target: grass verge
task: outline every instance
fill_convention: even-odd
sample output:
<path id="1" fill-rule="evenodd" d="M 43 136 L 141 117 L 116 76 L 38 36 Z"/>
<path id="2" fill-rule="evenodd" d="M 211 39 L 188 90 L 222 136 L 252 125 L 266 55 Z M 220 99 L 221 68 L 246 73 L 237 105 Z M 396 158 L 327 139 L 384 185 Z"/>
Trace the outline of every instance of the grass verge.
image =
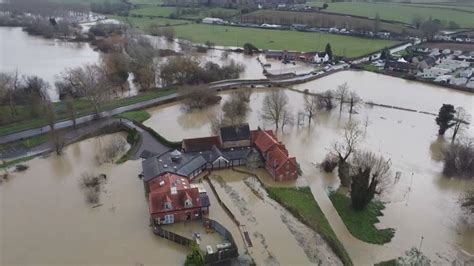
<path id="1" fill-rule="evenodd" d="M 123 118 L 140 123 L 142 123 L 146 120 L 150 118 L 150 114 L 147 112 L 143 110 L 139 110 L 137 111 L 133 111 L 125 112 L 117 116 L 119 118 Z"/>
<path id="2" fill-rule="evenodd" d="M 201 24 L 186 24 L 188 25 L 173 26 L 177 38 L 189 40 L 196 43 L 204 43 L 207 41 L 213 42 L 217 45 L 242 47 L 246 42 L 251 43 L 260 49 L 292 50 L 303 51 L 323 51 L 327 43 L 331 43 L 333 54 L 348 57 L 357 57 L 366 54 L 378 51 L 385 47 L 389 47 L 395 45 L 398 41 L 374 39 L 332 34 L 277 30 L 250 28 L 230 26 L 225 26 Z M 133 27 L 138 28 L 146 32 L 148 29 L 147 25 L 136 23 L 132 20 L 129 20 Z"/>
<path id="3" fill-rule="evenodd" d="M 309 187 L 299 188 L 266 187 L 269 196 L 287 209 L 302 222 L 320 234 L 325 239 L 336 254 L 340 258 L 344 265 L 353 265 L 353 264 L 346 250 L 335 234 L 324 214 L 313 196 Z"/>
<path id="4" fill-rule="evenodd" d="M 31 155 L 33 156 L 29 156 L 20 158 L 10 161 L 5 162 L 5 164 L 0 165 L 1 168 L 9 168 L 16 165 L 21 163 L 24 162 L 28 161 L 34 158 L 39 155 Z"/>
<path id="5" fill-rule="evenodd" d="M 135 125 L 141 128 L 146 131 L 156 139 L 157 141 L 170 148 L 177 149 L 181 149 L 182 145 L 182 142 L 180 141 L 176 142 L 170 141 L 161 135 L 151 128 L 144 125 L 140 123 L 134 122 Z"/>
<path id="6" fill-rule="evenodd" d="M 353 236 L 365 242 L 376 244 L 382 244 L 390 242 L 395 232 L 395 230 L 391 228 L 381 229 L 377 229 L 374 225 L 379 222 L 378 217 L 383 215 L 381 211 L 385 208 L 382 202 L 371 202 L 363 211 L 357 211 L 352 208 L 350 198 L 340 193 L 332 192 L 329 197 L 344 223 Z"/>
<path id="7" fill-rule="evenodd" d="M 17 132 L 48 125 L 46 119 L 42 118 L 30 118 L 28 110 L 29 106 L 17 106 L 19 113 L 14 122 L 0 126 L 0 136 L 11 134 Z M 102 107 L 103 111 L 117 108 L 165 96 L 169 95 L 177 91 L 173 87 L 168 89 L 162 89 L 149 91 L 135 96 L 117 99 L 105 103 Z M 88 115 L 94 113 L 94 109 L 91 104 L 84 100 L 76 100 L 74 103 L 78 117 Z M 57 118 L 57 122 L 68 119 L 68 114 L 64 103 L 60 102 L 54 103 Z M 0 106 L 0 112 L 9 112 L 7 106 Z"/>
<path id="8" fill-rule="evenodd" d="M 26 148 L 31 148 L 41 144 L 46 143 L 49 139 L 49 134 L 44 133 L 46 134 L 38 135 L 33 137 L 18 141 L 4 144 L 0 144 L 0 149 L 6 149 L 20 146 Z"/>

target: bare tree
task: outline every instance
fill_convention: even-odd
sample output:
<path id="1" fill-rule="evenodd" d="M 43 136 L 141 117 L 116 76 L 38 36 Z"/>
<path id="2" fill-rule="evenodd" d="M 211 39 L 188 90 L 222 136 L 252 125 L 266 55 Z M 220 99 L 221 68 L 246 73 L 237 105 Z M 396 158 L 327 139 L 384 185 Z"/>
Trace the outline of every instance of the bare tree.
<path id="1" fill-rule="evenodd" d="M 454 119 L 453 133 L 451 141 L 453 144 L 458 134 L 462 132 L 464 128 L 468 126 L 470 122 L 470 116 L 463 107 L 457 107 L 455 113 Z"/>
<path id="2" fill-rule="evenodd" d="M 272 123 L 275 125 L 275 131 L 278 131 L 279 127 L 282 122 L 282 117 L 283 119 L 284 114 L 288 107 L 289 99 L 287 95 L 281 90 L 277 90 L 267 94 L 263 100 L 263 105 L 261 113 L 261 117 L 264 121 Z"/>
<path id="3" fill-rule="evenodd" d="M 343 105 L 347 98 L 349 93 L 349 88 L 346 82 L 341 85 L 339 85 L 335 93 L 335 97 L 339 99 L 340 114 L 342 111 Z"/>
<path id="4" fill-rule="evenodd" d="M 221 100 L 220 96 L 216 95 L 214 90 L 212 90 L 206 86 L 185 86 L 187 87 L 182 87 L 177 91 L 183 98 L 183 104 L 184 108 L 188 111 L 195 109 L 200 109 L 216 104 Z"/>
<path id="5" fill-rule="evenodd" d="M 333 91 L 329 90 L 328 90 L 318 97 L 318 109 L 324 109 L 327 111 L 329 111 L 333 109 L 334 108 L 334 104 L 333 101 L 334 95 Z"/>
<path id="6" fill-rule="evenodd" d="M 465 209 L 466 211 L 472 213 L 470 214 L 474 214 L 474 190 L 472 190 L 465 192 L 460 199 L 461 207 Z"/>
<path id="7" fill-rule="evenodd" d="M 448 177 L 455 177 L 474 178 L 474 140 L 469 138 L 456 142 L 451 144 L 443 150 L 443 162 L 444 160 L 443 174 Z"/>
<path id="8" fill-rule="evenodd" d="M 283 134 L 284 132 L 284 127 L 287 125 L 292 125 L 294 122 L 294 117 L 291 113 L 290 110 L 286 109 L 284 110 L 283 111 L 281 121 L 281 130 Z"/>
<path id="9" fill-rule="evenodd" d="M 386 160 L 382 156 L 378 156 L 371 152 L 366 151 L 364 152 L 356 152 L 352 158 L 351 163 L 351 193 L 352 207 L 358 210 L 364 209 L 376 195 L 380 195 L 389 188 L 392 183 L 391 180 L 391 175 L 390 171 L 391 163 L 390 159 Z"/>
<path id="10" fill-rule="evenodd" d="M 370 121 L 369 116 L 366 116 L 363 122 L 364 128 L 364 136 L 366 135 L 367 129 L 371 122 Z"/>
<path id="11" fill-rule="evenodd" d="M 350 155 L 354 152 L 362 137 L 362 133 L 358 121 L 350 120 L 344 127 L 343 139 L 339 142 L 335 142 L 333 145 L 333 153 L 338 157 L 340 162 L 346 162 Z"/>
<path id="12" fill-rule="evenodd" d="M 342 141 L 340 141 L 333 143 L 332 151 L 331 153 L 338 158 L 338 171 L 339 177 L 341 181 L 341 185 L 348 187 L 350 184 L 350 170 L 347 161 L 350 155 L 354 153 L 362 137 L 362 132 L 357 121 L 350 120 L 346 125 L 344 129 L 343 137 Z"/>
<path id="13" fill-rule="evenodd" d="M 230 99 L 225 102 L 222 108 L 224 115 L 224 119 L 228 121 L 227 125 L 233 125 L 241 123 L 246 116 L 249 108 L 246 96 L 243 92 L 234 92 L 230 95 Z"/>
<path id="14" fill-rule="evenodd" d="M 348 96 L 349 106 L 350 104 L 349 114 L 352 114 L 353 112 L 354 107 L 359 104 L 362 100 L 361 99 L 355 91 L 351 91 Z"/>
<path id="15" fill-rule="evenodd" d="M 75 104 L 74 98 L 72 96 L 68 95 L 67 94 L 65 101 L 67 112 L 69 116 L 73 123 L 73 128 L 76 128 L 76 118 L 77 114 Z"/>
<path id="16" fill-rule="evenodd" d="M 106 71 L 100 66 L 96 64 L 86 64 L 88 65 L 67 70 L 60 75 L 60 79 L 56 84 L 56 85 L 60 91 L 60 95 L 64 96 L 69 94 L 70 95 L 77 98 L 82 97 L 86 98 L 92 105 L 96 114 L 100 112 L 101 105 L 111 97 L 111 91 L 113 87 L 107 77 Z"/>
<path id="17" fill-rule="evenodd" d="M 50 102 L 46 104 L 46 118 L 50 127 L 50 139 L 53 145 L 55 151 L 57 155 L 60 155 L 65 144 L 63 136 L 55 127 L 56 119 L 56 115 L 54 110 L 54 106 Z"/>
<path id="18" fill-rule="evenodd" d="M 19 76 L 18 71 L 16 71 L 12 73 L 0 73 L 0 90 L 4 97 L 8 99 L 8 101 L 10 109 L 10 114 L 12 117 L 16 115 L 18 113 L 17 112 L 14 100 L 14 95 L 18 88 Z"/>
<path id="19" fill-rule="evenodd" d="M 318 105 L 319 101 L 318 96 L 306 94 L 304 96 L 304 109 L 308 117 L 308 122 L 310 127 L 312 119 L 316 112 L 318 108 Z"/>

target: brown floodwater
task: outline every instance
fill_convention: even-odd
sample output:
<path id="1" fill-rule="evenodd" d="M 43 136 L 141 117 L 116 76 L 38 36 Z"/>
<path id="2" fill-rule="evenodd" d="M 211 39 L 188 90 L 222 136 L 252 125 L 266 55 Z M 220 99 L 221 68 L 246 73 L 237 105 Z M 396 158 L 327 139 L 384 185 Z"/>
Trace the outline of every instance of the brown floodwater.
<path id="1" fill-rule="evenodd" d="M 229 170 L 213 171 L 210 178 L 222 200 L 247 232 L 252 240 L 252 247 L 248 247 L 248 251 L 258 265 L 343 265 L 321 237 L 306 226 L 301 223 L 277 203 L 268 197 L 256 179 L 248 175 Z"/>
<path id="2" fill-rule="evenodd" d="M 461 194 L 474 186 L 472 181 L 445 178 L 441 174 L 443 164 L 439 160 L 442 141 L 438 140 L 434 116 L 423 114 L 379 107 L 359 106 L 356 113 L 350 117 L 346 108 L 340 116 L 338 110 L 328 113 L 318 113 L 310 129 L 307 124 L 299 126 L 288 126 L 280 137 L 287 146 L 291 154 L 296 156 L 304 172 L 298 183 L 309 184 L 317 200 L 334 229 L 356 264 L 365 265 L 400 256 L 412 247 L 418 247 L 423 236 L 422 251 L 438 264 L 445 264 L 456 259 L 461 249 L 474 255 L 474 228 L 465 220 L 466 216 L 459 207 L 458 199 Z M 316 166 L 327 154 L 332 142 L 340 139 L 343 127 L 349 119 L 368 121 L 365 137 L 360 146 L 391 159 L 393 173 L 401 171 L 401 179 L 380 199 L 387 203 L 378 227 L 383 228 L 391 227 L 396 229 L 395 236 L 390 243 L 382 246 L 368 244 L 356 239 L 348 232 L 327 196 L 327 191 L 339 187 L 339 181 L 334 175 L 322 173 Z M 359 94 L 376 102 L 381 101 L 385 104 L 396 105 L 435 112 L 446 101 L 457 106 L 462 106 L 472 114 L 473 95 L 423 84 L 410 82 L 365 72 L 346 71 L 334 75 L 340 75 L 331 83 L 327 80 L 333 76 L 313 82 L 308 88 L 333 88 L 350 78 L 364 80 L 368 83 L 357 83 L 371 88 L 358 89 Z M 176 103 L 148 109 L 152 116 L 145 124 L 153 128 L 171 140 L 211 135 L 209 118 L 219 111 L 219 106 L 214 106 L 204 110 L 187 113 L 182 111 L 180 103 Z M 263 98 L 268 89 L 256 89 L 251 97 L 250 111 L 246 119 L 252 127 L 273 128 L 261 120 L 258 115 Z M 294 114 L 301 110 L 303 105 L 303 94 L 286 90 Z M 400 91 L 412 90 L 416 100 L 403 95 Z M 401 86 L 398 92 L 392 92 L 392 82 Z M 463 133 L 474 137 L 472 126 Z M 375 81 L 369 82 L 368 77 L 375 75 Z M 223 103 L 229 94 L 223 93 Z M 385 93 L 389 96 L 381 97 Z"/>
<path id="3" fill-rule="evenodd" d="M 356 92 L 364 101 L 397 106 L 435 113 L 437 113 L 443 103 L 447 103 L 464 107 L 469 113 L 474 113 L 474 97 L 472 93 L 463 92 L 437 86 L 402 79 L 365 71 L 342 71 L 322 78 L 317 80 L 294 86 L 295 89 L 302 90 L 307 89 L 312 92 L 322 92 L 328 90 L 335 90 L 337 86 L 346 82 L 350 89 Z"/>
<path id="4" fill-rule="evenodd" d="M 141 161 L 130 161 L 122 165 L 107 164 L 98 167 L 94 158 L 106 142 L 118 135 L 124 138 L 124 134 L 115 134 L 84 141 L 68 146 L 63 155 L 59 157 L 52 155 L 47 158 L 36 158 L 27 163 L 30 168 L 25 172 L 11 174 L 10 179 L 0 185 L 0 265 L 134 265 L 151 264 L 174 265 L 183 263 L 188 250 L 179 245 L 155 236 L 149 226 L 147 202 L 144 195 L 142 181 L 136 177 L 141 170 Z M 107 175 L 107 180 L 100 197 L 101 206 L 94 208 L 85 201 L 84 191 L 79 187 L 79 180 L 84 172 Z"/>
<path id="5" fill-rule="evenodd" d="M 30 36 L 19 27 L 0 27 L 0 72 L 12 72 L 18 70 L 21 75 L 35 75 L 41 77 L 51 85 L 51 89 L 48 92 L 52 100 L 58 100 L 58 94 L 54 88 L 55 76 L 63 72 L 66 68 L 77 67 L 89 63 L 97 63 L 99 59 L 99 53 L 94 51 L 91 46 L 87 43 L 68 42 L 34 36 Z"/>

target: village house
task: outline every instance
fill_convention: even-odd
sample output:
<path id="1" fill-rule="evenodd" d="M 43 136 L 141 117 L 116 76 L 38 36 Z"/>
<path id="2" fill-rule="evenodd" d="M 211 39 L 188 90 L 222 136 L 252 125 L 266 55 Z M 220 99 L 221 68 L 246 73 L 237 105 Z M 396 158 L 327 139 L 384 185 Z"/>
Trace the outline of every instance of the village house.
<path id="1" fill-rule="evenodd" d="M 219 18 L 215 18 L 207 17 L 205 18 L 203 18 L 202 21 L 203 24 L 219 24 L 219 25 L 227 23 L 225 21 Z"/>
<path id="2" fill-rule="evenodd" d="M 412 65 L 419 71 L 423 71 L 424 69 L 429 68 L 435 65 L 436 61 L 437 60 L 433 57 L 427 56 L 414 56 L 411 60 Z"/>
<path id="3" fill-rule="evenodd" d="M 452 78 L 453 78 L 452 75 L 442 75 L 437 77 L 433 80 L 436 82 L 445 83 L 449 83 Z"/>
<path id="4" fill-rule="evenodd" d="M 329 61 L 329 57 L 328 54 L 324 53 L 315 53 L 314 57 L 313 58 L 313 63 L 318 63 L 316 64 L 325 63 Z"/>
<path id="5" fill-rule="evenodd" d="M 229 126 L 220 128 L 219 133 L 219 138 L 222 148 L 225 149 L 240 147 L 247 147 L 251 146 L 250 131 L 248 123 L 236 126 Z"/>
<path id="6" fill-rule="evenodd" d="M 151 183 L 158 177 L 165 173 L 169 173 L 187 177 L 190 181 L 203 172 L 246 165 L 249 158 L 263 158 L 267 169 L 276 181 L 292 180 L 297 178 L 297 169 L 296 159 L 288 157 L 288 152 L 283 144 L 278 141 L 271 131 L 256 130 L 250 131 L 248 124 L 243 124 L 238 126 L 222 127 L 219 131 L 218 136 L 183 140 L 181 150 L 171 150 L 161 154 L 157 155 L 147 151 L 148 156 L 142 163 L 143 171 L 141 175 L 143 179 L 145 191 L 147 194 L 151 192 Z M 279 150 L 274 150 L 276 146 Z"/>
<path id="7" fill-rule="evenodd" d="M 261 130 L 253 132 L 253 142 L 264 158 L 266 170 L 269 172 L 275 181 L 284 181 L 295 180 L 298 175 L 298 166 L 296 160 L 296 158 L 288 156 L 288 152 L 286 148 L 282 143 L 278 141 L 274 134 L 270 131 Z"/>
<path id="8" fill-rule="evenodd" d="M 444 59 L 436 66 L 439 68 L 443 68 L 448 70 L 451 72 L 461 68 L 466 68 L 470 66 L 470 63 L 468 62 L 451 59 Z"/>
<path id="9" fill-rule="evenodd" d="M 396 61 L 386 61 L 384 68 L 387 71 L 398 72 L 411 73 L 415 71 L 415 67 L 414 67 L 409 63 L 405 61 L 406 62 Z"/>
<path id="10" fill-rule="evenodd" d="M 171 173 L 164 173 L 151 181 L 149 185 L 150 192 L 148 196 L 150 218 L 153 219 L 154 224 L 169 224 L 177 222 L 188 221 L 200 219 L 202 215 L 208 213 L 210 204 L 207 194 L 202 185 L 196 184 L 190 184 L 187 177 Z"/>
<path id="11" fill-rule="evenodd" d="M 425 79 L 435 79 L 440 76 L 445 75 L 451 72 L 450 70 L 442 68 L 436 67 L 430 67 L 432 68 L 427 68 L 423 69 L 423 71 L 418 74 L 421 77 Z"/>
<path id="12" fill-rule="evenodd" d="M 449 80 L 449 84 L 458 86 L 462 86 L 466 85 L 466 84 L 468 81 L 468 79 L 464 77 L 456 77 L 454 78 L 453 78 Z"/>
<path id="13" fill-rule="evenodd" d="M 282 61 L 298 61 L 310 63 L 315 63 L 319 64 L 328 62 L 330 60 L 328 55 L 323 52 L 296 52 L 284 50 L 285 51 L 275 51 L 267 50 L 263 52 L 265 53 L 265 58 L 277 60 Z"/>

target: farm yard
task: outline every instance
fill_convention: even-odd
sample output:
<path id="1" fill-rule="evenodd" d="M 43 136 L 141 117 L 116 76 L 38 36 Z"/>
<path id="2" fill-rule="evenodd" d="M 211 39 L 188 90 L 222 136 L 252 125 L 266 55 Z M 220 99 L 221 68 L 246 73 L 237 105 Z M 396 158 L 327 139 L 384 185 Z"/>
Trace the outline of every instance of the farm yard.
<path id="1" fill-rule="evenodd" d="M 380 19 L 397 21 L 410 24 L 412 23 L 415 16 L 420 16 L 425 19 L 431 18 L 440 20 L 442 22 L 454 21 L 462 27 L 474 27 L 474 19 L 472 19 L 474 15 L 472 8 L 463 9 L 463 11 L 436 7 L 430 7 L 384 3 L 371 3 L 349 2 L 341 2 L 337 3 L 330 3 L 326 11 L 336 13 L 374 18 L 378 12 Z M 313 3 L 318 6 L 323 5 L 320 3 Z"/>

